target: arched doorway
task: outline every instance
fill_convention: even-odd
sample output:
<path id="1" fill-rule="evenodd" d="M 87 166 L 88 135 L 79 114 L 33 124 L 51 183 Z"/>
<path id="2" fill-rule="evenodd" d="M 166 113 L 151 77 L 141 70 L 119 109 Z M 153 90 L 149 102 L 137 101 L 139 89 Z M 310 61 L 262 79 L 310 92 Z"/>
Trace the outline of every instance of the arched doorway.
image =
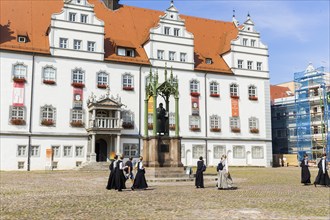
<path id="1" fill-rule="evenodd" d="M 103 162 L 107 161 L 107 142 L 105 140 L 101 139 L 100 139 L 96 141 L 95 145 L 96 161 L 99 162 Z"/>

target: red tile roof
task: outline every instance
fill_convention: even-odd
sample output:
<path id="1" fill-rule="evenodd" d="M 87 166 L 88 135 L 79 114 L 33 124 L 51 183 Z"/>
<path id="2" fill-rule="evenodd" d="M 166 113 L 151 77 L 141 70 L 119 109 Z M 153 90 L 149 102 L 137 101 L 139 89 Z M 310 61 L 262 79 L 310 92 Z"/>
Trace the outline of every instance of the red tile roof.
<path id="1" fill-rule="evenodd" d="M 271 101 L 274 101 L 274 99 L 281 98 L 290 97 L 288 96 L 293 96 L 293 94 L 292 91 L 287 87 L 272 85 L 271 84 L 270 89 Z M 290 95 L 286 92 L 291 92 L 292 94 L 292 95 Z"/>
<path id="2" fill-rule="evenodd" d="M 97 18 L 103 20 L 105 24 L 105 60 L 143 64 L 150 64 L 146 53 L 143 48 L 143 44 L 149 39 L 149 29 L 158 25 L 160 15 L 164 15 L 165 12 L 123 5 L 117 10 L 113 11 L 109 9 L 99 0 L 89 0 L 89 3 L 93 4 Z M 63 5 L 63 0 L 26 0 L 24 1 L 0 1 L 0 49 L 33 52 L 48 54 L 50 53 L 47 32 L 52 14 L 61 12 Z M 232 22 L 225 22 L 188 16 L 180 15 L 181 19 L 185 19 L 187 31 L 191 32 L 194 36 L 195 52 L 195 70 L 220 72 L 225 73 L 233 73 L 221 56 L 230 50 L 230 42 L 238 36 L 238 30 Z M 130 57 L 116 56 L 115 49 L 115 45 L 132 47 L 136 49 L 136 57 Z M 27 33 L 29 41 L 26 43 L 18 43 L 16 38 L 19 33 Z M 206 58 L 211 58 L 213 63 L 209 64 L 204 63 Z"/>

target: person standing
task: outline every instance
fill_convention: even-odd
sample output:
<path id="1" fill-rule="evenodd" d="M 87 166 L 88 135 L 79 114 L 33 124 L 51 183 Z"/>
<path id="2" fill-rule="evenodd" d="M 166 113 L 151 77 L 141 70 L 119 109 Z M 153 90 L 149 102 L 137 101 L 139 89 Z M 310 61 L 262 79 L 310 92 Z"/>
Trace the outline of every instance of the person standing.
<path id="1" fill-rule="evenodd" d="M 122 191 L 122 189 L 126 189 L 125 183 L 126 179 L 123 171 L 125 167 L 123 165 L 123 155 L 120 155 L 116 165 L 115 174 L 115 182 L 116 188 L 118 191 Z"/>
<path id="2" fill-rule="evenodd" d="M 218 183 L 217 185 L 219 190 L 224 190 L 231 189 L 232 187 L 232 181 L 229 172 L 228 166 L 227 159 L 226 155 L 223 155 L 221 158 L 220 162 L 217 167 L 218 175 Z"/>
<path id="3" fill-rule="evenodd" d="M 302 160 L 300 165 L 302 169 L 301 170 L 301 183 L 305 184 L 303 185 L 307 185 L 311 184 L 310 177 L 311 179 L 311 175 L 309 169 L 308 160 L 308 156 L 309 155 L 305 154 L 303 159 Z"/>
<path id="4" fill-rule="evenodd" d="M 325 152 L 322 156 L 321 160 L 319 161 L 318 166 L 319 169 L 318 174 L 314 182 L 314 186 L 316 187 L 316 185 L 323 185 L 327 187 L 330 187 L 330 181 L 329 176 L 327 170 L 327 166 L 326 155 Z"/>
<path id="5" fill-rule="evenodd" d="M 144 157 L 140 156 L 140 159 L 138 163 L 137 164 L 137 171 L 136 176 L 134 180 L 133 185 L 131 188 L 132 190 L 137 189 L 147 189 L 148 187 L 148 185 L 145 178 L 145 169 L 143 165 L 143 158 Z"/>
<path id="6" fill-rule="evenodd" d="M 110 164 L 109 169 L 110 169 L 110 173 L 106 189 L 111 190 L 111 189 L 115 189 L 115 172 L 118 156 L 116 155 L 115 154 L 114 159 Z"/>
<path id="7" fill-rule="evenodd" d="M 203 172 L 206 170 L 206 167 L 203 160 L 203 159 L 202 155 L 199 159 L 199 161 L 197 163 L 197 167 L 195 183 L 196 188 L 204 188 Z"/>
<path id="8" fill-rule="evenodd" d="M 128 161 L 125 164 L 125 168 L 126 166 L 125 170 L 128 176 L 128 179 L 130 179 L 133 186 L 134 180 L 133 169 L 133 165 L 132 160 L 133 162 L 133 157 L 130 157 Z"/>

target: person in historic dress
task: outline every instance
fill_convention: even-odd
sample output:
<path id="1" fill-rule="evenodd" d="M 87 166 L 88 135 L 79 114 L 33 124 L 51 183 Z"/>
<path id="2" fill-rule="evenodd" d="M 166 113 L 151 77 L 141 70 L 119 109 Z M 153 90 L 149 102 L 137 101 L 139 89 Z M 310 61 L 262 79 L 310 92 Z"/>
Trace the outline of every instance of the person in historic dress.
<path id="1" fill-rule="evenodd" d="M 126 189 L 126 188 L 125 184 L 126 180 L 124 173 L 125 166 L 123 166 L 123 155 L 120 155 L 116 165 L 115 174 L 115 182 L 116 188 L 118 191 L 122 191 L 122 189 Z"/>
<path id="2" fill-rule="evenodd" d="M 132 190 L 139 189 L 147 189 L 148 187 L 148 185 L 145 178 L 145 169 L 143 165 L 143 158 L 144 157 L 140 156 L 140 159 L 138 163 L 137 164 L 137 172 L 134 181 L 133 186 L 131 188 Z"/>
<path id="3" fill-rule="evenodd" d="M 228 164 L 226 155 L 223 155 L 217 167 L 218 175 L 218 181 L 217 185 L 219 190 L 223 190 L 232 189 L 232 180 L 229 173 Z"/>
<path id="4" fill-rule="evenodd" d="M 114 159 L 110 164 L 109 169 L 110 169 L 110 173 L 106 189 L 111 190 L 111 189 L 115 189 L 115 170 L 117 162 L 118 156 L 116 155 L 115 154 Z"/>
<path id="5" fill-rule="evenodd" d="M 196 173 L 195 184 L 196 188 L 204 188 L 203 172 L 206 170 L 206 167 L 203 160 L 203 159 L 202 155 L 199 159 L 199 161 L 197 163 L 197 169 Z"/>
<path id="6" fill-rule="evenodd" d="M 328 169 L 327 164 L 326 158 L 326 154 L 324 153 L 322 156 L 321 160 L 319 161 L 318 166 L 319 169 L 318 174 L 314 182 L 314 186 L 316 187 L 316 185 L 322 185 L 328 187 L 330 187 L 330 181 L 327 169 Z"/>
<path id="7" fill-rule="evenodd" d="M 311 184 L 310 177 L 311 179 L 311 175 L 309 169 L 308 160 L 308 156 L 309 155 L 305 154 L 303 159 L 302 160 L 300 165 L 302 169 L 301 170 L 301 183 L 305 184 L 303 185 L 307 185 Z"/>
<path id="8" fill-rule="evenodd" d="M 167 113 L 165 109 L 164 107 L 163 109 L 163 105 L 164 104 L 160 103 L 158 108 L 156 109 L 157 115 L 157 131 L 159 134 L 163 134 L 167 133 L 166 130 L 166 125 Z"/>

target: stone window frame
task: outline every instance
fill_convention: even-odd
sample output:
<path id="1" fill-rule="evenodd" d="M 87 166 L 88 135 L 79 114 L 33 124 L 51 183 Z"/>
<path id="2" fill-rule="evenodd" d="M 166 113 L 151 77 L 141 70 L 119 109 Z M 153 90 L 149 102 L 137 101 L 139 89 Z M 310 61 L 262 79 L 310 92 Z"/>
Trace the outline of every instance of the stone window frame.
<path id="1" fill-rule="evenodd" d="M 85 147 L 82 145 L 76 145 L 75 148 L 75 154 L 74 152 L 75 156 L 76 157 L 80 157 L 78 158 L 84 157 L 84 151 Z M 79 152 L 78 150 L 79 147 Z M 80 152 L 79 154 L 77 153 Z"/>
<path id="2" fill-rule="evenodd" d="M 248 88 L 248 96 L 251 97 L 257 97 L 257 87 L 254 85 L 249 85 Z"/>
<path id="3" fill-rule="evenodd" d="M 230 96 L 239 96 L 239 85 L 236 83 L 231 83 L 230 86 Z"/>
<path id="4" fill-rule="evenodd" d="M 218 82 L 216 81 L 211 81 L 209 85 L 210 89 L 210 94 L 213 95 L 215 94 L 220 95 L 220 86 Z"/>
<path id="5" fill-rule="evenodd" d="M 127 157 L 133 157 L 137 158 L 139 154 L 139 144 L 137 143 L 123 143 L 123 148 L 124 156 Z"/>
<path id="6" fill-rule="evenodd" d="M 27 150 L 27 145 L 17 145 L 17 151 L 16 156 L 19 157 L 26 157 L 28 152 L 27 153 L 28 148 Z"/>
<path id="7" fill-rule="evenodd" d="M 221 156 L 226 154 L 226 145 L 214 145 L 213 148 L 213 158 L 216 159 L 221 159 Z"/>
<path id="8" fill-rule="evenodd" d="M 200 82 L 196 79 L 191 79 L 189 83 L 190 87 L 189 86 L 190 92 L 191 93 L 199 93 L 200 89 Z"/>
<path id="9" fill-rule="evenodd" d="M 12 65 L 12 74 L 13 78 L 25 79 L 27 78 L 28 66 L 22 62 L 16 62 L 16 63 Z"/>
<path id="10" fill-rule="evenodd" d="M 30 151 L 31 158 L 32 157 L 40 157 L 40 146 L 38 145 L 32 145 Z"/>
<path id="11" fill-rule="evenodd" d="M 234 145 L 233 148 L 233 158 L 236 159 L 245 159 L 246 157 L 245 146 L 243 145 Z M 238 150 L 239 148 L 241 152 L 238 152 Z"/>
<path id="12" fill-rule="evenodd" d="M 81 68 L 77 68 L 77 67 L 73 69 L 72 72 L 72 80 L 71 78 L 72 83 L 80 83 L 84 84 L 85 82 L 85 71 Z"/>
<path id="13" fill-rule="evenodd" d="M 63 148 L 63 157 L 68 158 L 68 157 L 72 157 L 72 152 L 73 154 L 72 150 L 72 146 L 70 145 L 64 145 Z M 67 149 L 69 149 L 69 152 L 67 152 Z"/>
<path id="14" fill-rule="evenodd" d="M 57 74 L 57 68 L 56 68 L 52 65 L 47 65 L 43 67 L 42 68 L 42 77 L 43 81 L 45 80 L 52 81 L 56 82 Z M 49 75 L 47 76 L 46 77 L 46 71 L 50 69 L 54 70 L 53 71 L 53 73 L 47 73 Z M 53 74 L 53 77 L 50 77 L 49 74 L 50 75 Z"/>
<path id="15" fill-rule="evenodd" d="M 192 145 L 192 153 L 193 159 L 199 159 L 200 156 L 205 157 L 206 149 L 205 150 L 205 145 L 199 144 L 194 144 L 196 145 Z"/>
<path id="16" fill-rule="evenodd" d="M 262 146 L 252 146 L 251 149 L 252 159 L 264 159 L 264 147 Z M 255 151 L 258 149 L 258 152 Z"/>
<path id="17" fill-rule="evenodd" d="M 210 118 L 210 128 L 212 129 L 216 128 L 221 129 L 221 117 L 218 115 L 211 115 Z M 216 125 L 217 123 L 217 127 Z"/>
<path id="18" fill-rule="evenodd" d="M 110 74 L 105 71 L 99 70 L 101 71 L 97 72 L 96 77 L 97 85 L 104 85 L 109 86 L 109 84 Z M 101 77 L 101 81 L 100 79 Z"/>

